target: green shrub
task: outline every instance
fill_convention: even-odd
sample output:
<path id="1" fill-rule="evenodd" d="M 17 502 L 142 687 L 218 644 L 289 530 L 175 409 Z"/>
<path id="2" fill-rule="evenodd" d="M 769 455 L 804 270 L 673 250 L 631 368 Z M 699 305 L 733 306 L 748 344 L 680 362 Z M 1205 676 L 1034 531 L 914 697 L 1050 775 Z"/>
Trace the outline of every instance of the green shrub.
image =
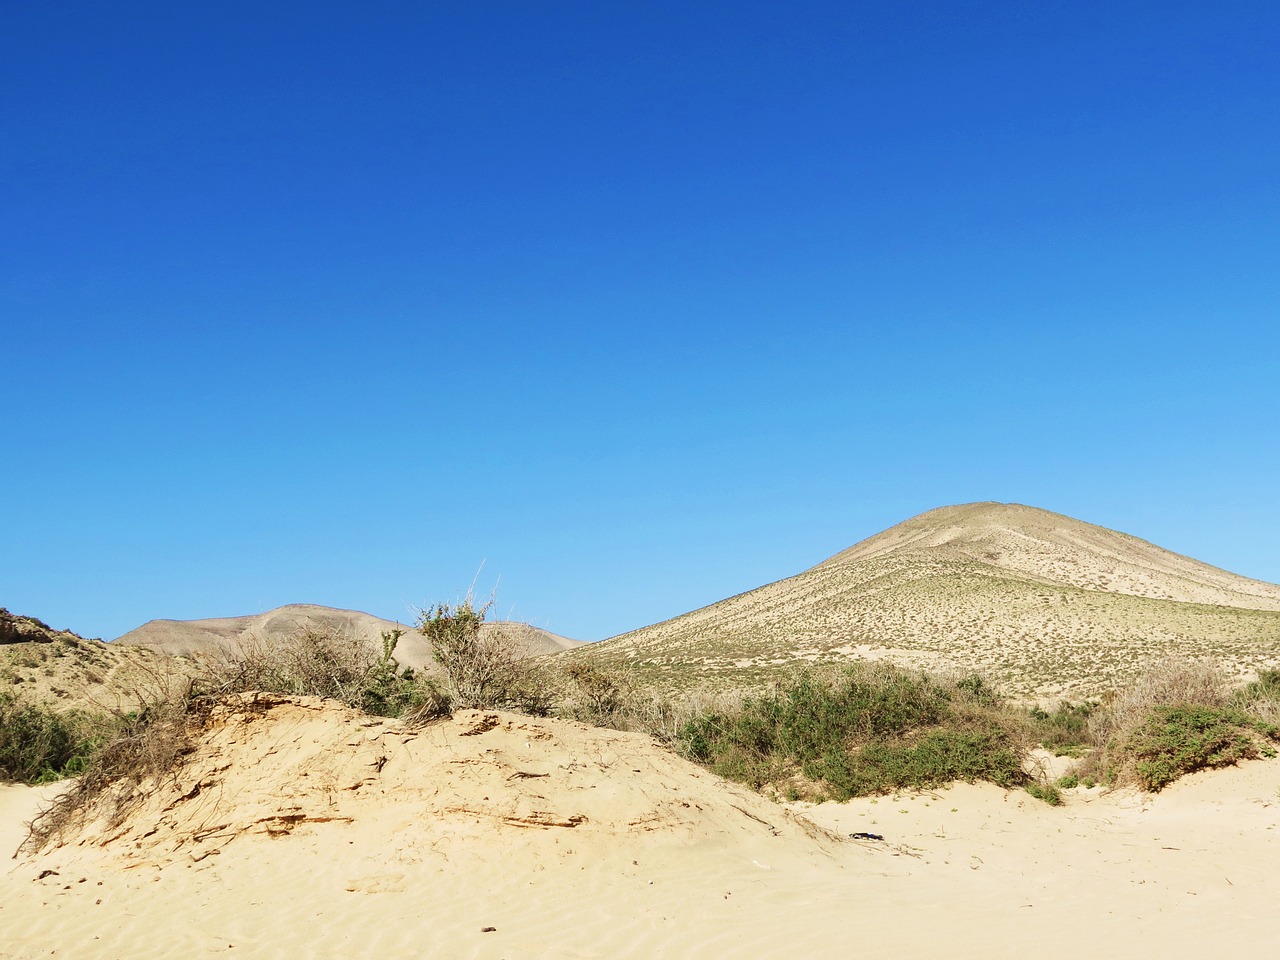
<path id="1" fill-rule="evenodd" d="M 1026 785 L 1027 793 L 1051 806 L 1059 806 L 1063 802 L 1061 793 L 1056 785 L 1042 783 L 1038 781 L 1032 781 Z"/>
<path id="2" fill-rule="evenodd" d="M 1093 746 L 1090 730 L 1090 719 L 1100 705 L 1096 702 L 1073 704 L 1062 700 L 1052 713 L 1039 707 L 1033 707 L 1029 712 L 1035 739 L 1057 756 L 1079 756 Z"/>
<path id="3" fill-rule="evenodd" d="M 1086 786 L 1098 781 L 1108 786 L 1131 785 L 1155 792 L 1190 772 L 1229 765 L 1274 751 L 1268 741 L 1280 740 L 1280 671 L 1263 671 L 1255 682 L 1232 692 L 1222 671 L 1211 663 L 1173 660 L 1154 665 L 1133 686 L 1096 708 L 1089 717 L 1089 736 L 1095 748 L 1080 766 L 1079 775 Z"/>
<path id="4" fill-rule="evenodd" d="M 746 697 L 737 710 L 707 713 L 685 722 L 677 738 L 685 753 L 723 775 L 758 788 L 769 784 L 795 792 L 799 777 L 811 783 L 811 794 L 842 799 L 906 788 L 932 788 L 957 780 L 984 780 L 1008 786 L 1024 783 L 1022 730 L 1013 712 L 1000 706 L 998 696 L 977 677 L 950 682 L 884 665 L 857 665 L 833 675 L 804 674 L 766 696 Z"/>
<path id="5" fill-rule="evenodd" d="M 1241 760 L 1256 758 L 1262 754 L 1261 737 L 1280 741 L 1280 729 L 1260 722 L 1239 709 L 1180 705 L 1155 707 L 1146 722 L 1131 734 L 1125 749 L 1135 758 L 1135 769 L 1139 785 L 1155 793 L 1185 774 L 1199 770 L 1233 765 Z"/>
<path id="6" fill-rule="evenodd" d="M 61 713 L 40 705 L 24 702 L 13 695 L 0 693 L 0 779 L 29 783 L 45 783 L 82 772 L 106 734 L 107 720 L 79 711 Z"/>

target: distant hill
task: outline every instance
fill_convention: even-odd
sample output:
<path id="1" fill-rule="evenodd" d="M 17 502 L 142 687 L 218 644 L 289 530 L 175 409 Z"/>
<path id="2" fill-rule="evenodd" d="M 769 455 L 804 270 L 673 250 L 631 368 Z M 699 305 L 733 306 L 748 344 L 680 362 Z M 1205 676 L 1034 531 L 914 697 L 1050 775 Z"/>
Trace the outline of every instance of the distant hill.
<path id="1" fill-rule="evenodd" d="M 379 641 L 383 633 L 398 629 L 404 632 L 394 653 L 400 664 L 420 669 L 430 665 L 431 653 L 427 641 L 416 629 L 406 624 L 385 620 L 366 613 L 308 604 L 289 604 L 263 613 L 234 617 L 187 621 L 153 620 L 115 639 L 114 645 L 146 647 L 172 656 L 188 656 L 196 653 L 234 650 L 237 645 L 255 638 L 268 641 L 282 639 L 308 629 L 316 629 Z M 524 623 L 492 622 L 484 625 L 486 631 L 501 629 L 515 636 L 525 656 L 535 656 L 580 647 L 581 642 L 564 638 Z"/>
<path id="2" fill-rule="evenodd" d="M 1174 553 L 1137 538 L 1037 508 L 1013 504 L 976 503 L 931 510 L 876 535 L 795 576 L 594 645 L 574 655 L 609 662 L 628 662 L 676 681 L 703 671 L 730 681 L 767 677 L 793 668 L 797 660 L 832 661 L 881 657 L 936 668 L 979 669 L 1015 693 L 1038 697 L 1096 695 L 1123 682 L 1146 662 L 1174 654 L 1218 658 L 1240 674 L 1280 662 L 1280 586 L 1242 577 Z"/>
<path id="3" fill-rule="evenodd" d="M 59 708 L 132 708 L 137 702 L 137 691 L 156 687 L 166 673 L 163 657 L 152 651 L 140 648 L 116 648 L 98 639 L 87 639 L 67 630 L 56 630 L 34 617 L 18 615 L 0 607 L 0 692 Z"/>

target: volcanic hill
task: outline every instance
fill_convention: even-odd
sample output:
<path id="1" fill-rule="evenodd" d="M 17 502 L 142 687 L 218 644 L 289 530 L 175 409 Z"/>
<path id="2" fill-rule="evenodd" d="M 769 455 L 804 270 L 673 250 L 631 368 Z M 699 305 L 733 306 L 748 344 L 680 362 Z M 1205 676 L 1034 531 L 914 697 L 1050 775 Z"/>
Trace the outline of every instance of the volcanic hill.
<path id="1" fill-rule="evenodd" d="M 735 684 L 765 681 L 793 669 L 797 660 L 824 662 L 879 658 L 936 669 L 979 670 L 1012 693 L 1034 698 L 1097 696 L 1122 684 L 1149 662 L 1171 656 L 1208 657 L 1241 675 L 1280 663 L 1280 587 L 1239 576 L 1169 551 L 1132 536 L 1036 508 L 1016 504 L 978 503 L 933 509 L 882 532 L 797 575 L 589 647 L 573 655 L 611 664 L 628 663 L 664 685 L 709 678 Z"/>

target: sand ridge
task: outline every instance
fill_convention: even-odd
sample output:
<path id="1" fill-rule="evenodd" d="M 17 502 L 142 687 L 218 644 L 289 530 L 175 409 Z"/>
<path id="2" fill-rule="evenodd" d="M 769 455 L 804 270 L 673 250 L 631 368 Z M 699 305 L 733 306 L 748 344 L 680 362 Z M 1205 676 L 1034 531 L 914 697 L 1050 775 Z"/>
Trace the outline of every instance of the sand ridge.
<path id="1" fill-rule="evenodd" d="M 33 957 L 75 944 L 76 957 L 163 956 L 180 944 L 198 951 L 235 948 L 238 956 L 351 956 L 353 950 L 384 956 L 619 956 L 670 952 L 683 931 L 673 920 L 686 907 L 704 906 L 698 925 L 759 911 L 733 895 L 776 885 L 778 879 L 838 869 L 844 842 L 774 803 L 695 767 L 643 736 L 489 711 L 468 711 L 418 730 L 311 698 L 250 697 L 219 712 L 176 777 L 160 783 L 118 823 L 104 814 L 54 848 L 19 858 L 0 883 L 0 957 Z M 707 930 L 707 946 L 745 944 L 739 922 Z"/>

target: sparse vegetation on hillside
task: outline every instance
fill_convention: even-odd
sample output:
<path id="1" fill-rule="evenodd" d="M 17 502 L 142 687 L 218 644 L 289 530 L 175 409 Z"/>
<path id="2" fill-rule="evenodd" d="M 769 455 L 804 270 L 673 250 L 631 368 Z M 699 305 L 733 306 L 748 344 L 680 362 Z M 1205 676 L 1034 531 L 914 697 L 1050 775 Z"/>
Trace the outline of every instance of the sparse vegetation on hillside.
<path id="1" fill-rule="evenodd" d="M 1242 673 L 1276 667 L 1280 653 L 1280 587 L 1240 578 L 1116 532 L 1046 512 L 1016 505 L 972 504 L 927 512 L 801 573 L 577 651 L 574 657 L 606 667 L 627 663 L 665 686 L 686 682 L 731 684 L 787 682 L 799 663 L 831 664 L 883 657 L 918 669 L 976 672 L 998 684 L 1010 697 L 1092 699 L 1137 681 L 1145 665 L 1167 655 L 1226 660 Z"/>
<path id="2" fill-rule="evenodd" d="M 399 632 L 384 634 L 380 646 L 334 633 L 304 630 L 286 642 L 251 646 L 201 665 L 140 674 L 151 679 L 146 689 L 131 689 L 127 699 L 139 709 L 117 709 L 109 719 L 26 704 L 10 693 L 0 697 L 0 776 L 32 782 L 78 773 L 78 783 L 35 825 L 28 846 L 40 846 L 90 811 L 118 819 L 155 778 L 174 776 L 220 699 L 259 691 L 332 698 L 367 713 L 422 722 L 463 707 L 496 708 L 559 716 L 655 735 L 722 775 L 787 797 L 842 798 L 906 789 L 935 788 L 960 779 L 1024 788 L 1049 804 L 1061 802 L 1061 790 L 1080 783 L 1129 784 L 1157 791 L 1187 772 L 1272 753 L 1280 739 L 1280 670 L 1263 671 L 1255 683 L 1233 693 L 1218 670 L 1196 663 L 1165 663 L 1121 695 L 1083 704 L 1062 703 L 1053 711 L 1012 705 L 979 674 L 947 679 L 881 662 L 812 666 L 765 691 L 668 691 L 633 668 L 602 666 L 573 656 L 558 664 L 523 657 L 501 632 L 481 631 L 488 607 L 467 601 L 424 610 L 418 627 L 431 644 L 438 676 L 402 667 L 394 658 Z M 1039 743 L 1056 753 L 1082 758 L 1076 770 L 1056 785 L 1030 772 L 1029 751 Z"/>

